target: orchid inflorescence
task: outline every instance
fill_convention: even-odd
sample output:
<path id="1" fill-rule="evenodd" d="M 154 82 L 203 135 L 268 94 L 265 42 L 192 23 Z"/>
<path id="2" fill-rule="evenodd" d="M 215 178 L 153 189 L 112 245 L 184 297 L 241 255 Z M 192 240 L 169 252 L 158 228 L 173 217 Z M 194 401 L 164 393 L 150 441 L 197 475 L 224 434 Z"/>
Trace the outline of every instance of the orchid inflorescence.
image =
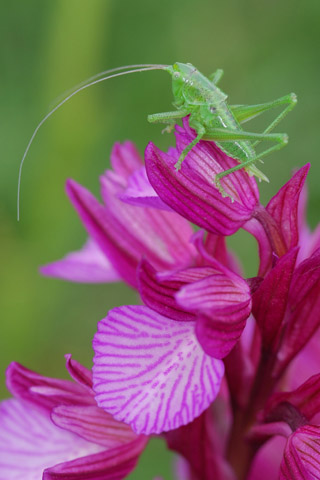
<path id="1" fill-rule="evenodd" d="M 113 308 L 99 323 L 93 342 L 95 356 L 92 372 L 67 355 L 67 369 L 73 381 L 44 377 L 13 362 L 7 369 L 7 385 L 14 398 L 1 402 L 0 479 L 96 479 L 123 479 L 133 470 L 151 435 L 161 435 L 169 447 L 181 455 L 177 472 L 181 480 L 300 480 L 320 478 L 320 351 L 318 347 L 320 318 L 320 228 L 312 234 L 305 223 L 306 178 L 310 165 L 300 167 L 265 207 L 260 204 L 256 180 L 243 169 L 224 177 L 221 182 L 228 196 L 223 198 L 214 184 L 214 176 L 238 164 L 210 141 L 200 141 L 189 153 L 178 173 L 174 167 L 181 153 L 196 136 L 185 117 L 182 126 L 176 126 L 176 146 L 165 153 L 150 142 L 145 151 L 145 165 L 132 143 L 116 144 L 111 153 L 111 168 L 100 177 L 103 205 L 86 189 L 72 180 L 67 181 L 67 193 L 90 237 L 82 249 L 41 268 L 42 274 L 77 282 L 106 282 L 123 281 L 138 291 L 142 304 Z M 241 227 L 257 240 L 260 260 L 257 276 L 244 279 L 237 258 L 226 246 L 226 237 L 235 234 Z"/>

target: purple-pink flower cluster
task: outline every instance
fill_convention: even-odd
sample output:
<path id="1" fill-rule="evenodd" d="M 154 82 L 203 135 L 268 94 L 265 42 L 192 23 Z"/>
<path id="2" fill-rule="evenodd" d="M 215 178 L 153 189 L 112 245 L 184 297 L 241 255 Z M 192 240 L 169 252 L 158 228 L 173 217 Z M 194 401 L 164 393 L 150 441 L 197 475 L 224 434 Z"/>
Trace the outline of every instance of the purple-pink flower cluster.
<path id="1" fill-rule="evenodd" d="M 84 248 L 40 269 L 42 274 L 77 282 L 125 282 L 139 293 L 137 304 L 112 309 L 99 323 L 93 342 L 95 364 L 91 373 L 67 355 L 67 368 L 74 382 L 43 377 L 17 364 L 9 365 L 6 382 L 14 398 L 3 402 L 0 411 L 0 479 L 123 479 L 134 469 L 150 435 L 161 435 L 169 447 L 181 455 L 179 473 L 181 480 L 302 480 L 320 478 L 320 350 L 318 346 L 320 319 L 320 228 L 311 234 L 305 221 L 306 190 L 304 186 L 309 166 L 301 167 L 265 206 L 261 205 L 256 181 L 243 169 L 221 178 L 223 189 L 231 196 L 223 198 L 214 184 L 215 175 L 235 165 L 237 161 L 226 156 L 213 142 L 201 141 L 189 153 L 178 173 L 174 167 L 182 151 L 196 136 L 185 118 L 182 127 L 176 127 L 176 147 L 163 152 L 151 143 L 146 148 L 144 162 L 131 142 L 114 145 L 111 156 L 111 168 L 100 177 L 102 204 L 83 187 L 72 180 L 67 181 L 67 193 L 89 235 Z M 253 235 L 257 242 L 260 258 L 257 275 L 249 279 L 243 277 L 239 262 L 226 245 L 226 238 L 241 228 Z"/>

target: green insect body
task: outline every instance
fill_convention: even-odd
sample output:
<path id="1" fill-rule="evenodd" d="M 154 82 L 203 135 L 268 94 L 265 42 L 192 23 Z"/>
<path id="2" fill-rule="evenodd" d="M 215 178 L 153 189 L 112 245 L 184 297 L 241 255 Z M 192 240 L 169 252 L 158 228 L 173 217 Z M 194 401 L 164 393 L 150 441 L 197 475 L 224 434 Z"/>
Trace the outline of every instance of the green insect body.
<path id="1" fill-rule="evenodd" d="M 297 101 L 296 95 L 292 93 L 269 103 L 249 106 L 243 105 L 228 106 L 227 96 L 217 85 L 223 73 L 222 69 L 216 71 L 209 80 L 191 64 L 176 63 L 172 66 L 163 68 L 171 74 L 175 111 L 149 115 L 148 120 L 153 123 L 168 123 L 167 131 L 172 131 L 176 120 L 189 114 L 189 124 L 197 133 L 196 138 L 183 150 L 179 159 L 175 166 L 178 170 L 188 153 L 200 140 L 213 140 L 221 150 L 229 156 L 238 160 L 239 164 L 230 169 L 217 174 L 214 180 L 216 185 L 223 196 L 228 196 L 220 182 L 221 178 L 237 170 L 244 168 L 250 175 L 254 175 L 261 180 L 269 181 L 267 177 L 256 167 L 255 163 L 271 152 L 278 150 L 287 144 L 288 138 L 286 134 L 276 133 L 269 133 L 287 114 L 293 108 Z M 240 125 L 264 112 L 279 106 L 286 106 L 283 110 L 267 128 L 262 134 L 244 131 Z M 263 140 L 272 141 L 276 143 L 259 154 L 255 152 L 255 146 Z"/>
<path id="2" fill-rule="evenodd" d="M 208 78 L 203 75 L 192 64 L 175 63 L 174 65 L 148 64 L 140 64 L 119 67 L 99 73 L 83 82 L 71 91 L 51 110 L 42 119 L 35 129 L 22 156 L 19 169 L 17 196 L 17 215 L 18 221 L 20 216 L 20 192 L 23 164 L 33 141 L 39 130 L 43 125 L 54 113 L 74 96 L 80 92 L 92 86 L 110 79 L 125 75 L 153 70 L 165 70 L 172 76 L 172 83 L 175 111 L 159 113 L 148 116 L 148 120 L 153 123 L 167 123 L 166 131 L 172 131 L 177 120 L 189 115 L 189 124 L 197 133 L 196 138 L 183 150 L 175 168 L 180 169 L 182 163 L 190 150 L 202 139 L 214 141 L 228 156 L 238 160 L 239 164 L 216 175 L 214 181 L 217 187 L 223 196 L 228 196 L 221 184 L 220 179 L 235 171 L 245 168 L 250 175 L 256 175 L 259 179 L 268 181 L 267 177 L 254 164 L 268 154 L 283 147 L 288 141 L 287 135 L 279 133 L 275 134 L 269 133 L 287 114 L 293 108 L 297 101 L 296 94 L 289 94 L 272 102 L 256 105 L 238 105 L 228 106 L 227 101 L 227 96 L 217 85 L 223 74 L 222 69 L 218 70 Z M 269 110 L 281 106 L 285 106 L 282 111 L 262 134 L 247 132 L 242 129 L 241 124 Z M 265 140 L 272 141 L 276 144 L 257 154 L 255 150 L 256 145 Z"/>

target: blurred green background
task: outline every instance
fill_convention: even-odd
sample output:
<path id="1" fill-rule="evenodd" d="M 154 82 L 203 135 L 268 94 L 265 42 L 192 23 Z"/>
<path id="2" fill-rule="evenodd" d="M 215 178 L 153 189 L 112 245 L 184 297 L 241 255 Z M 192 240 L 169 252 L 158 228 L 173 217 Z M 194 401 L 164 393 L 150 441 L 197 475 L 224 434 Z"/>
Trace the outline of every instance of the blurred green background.
<path id="1" fill-rule="evenodd" d="M 19 162 L 33 130 L 52 102 L 63 92 L 91 75 L 108 68 L 135 63 L 156 63 L 191 62 L 207 75 L 219 67 L 226 71 L 220 87 L 229 94 L 229 102 L 253 104 L 271 100 L 293 91 L 299 95 L 298 106 L 277 129 L 290 135 L 289 146 L 267 158 L 264 169 L 272 183 L 261 185 L 262 199 L 265 203 L 290 175 L 293 168 L 312 162 L 308 183 L 310 195 L 308 219 L 313 228 L 318 221 L 320 167 L 318 162 L 320 59 L 320 4 L 319 0 L 196 0 L 128 1 L 88 0 L 35 0 L 8 2 L 2 0 L 0 16 L 1 55 L 0 59 L 1 219 L 1 321 L 0 340 L 1 396 L 8 396 L 3 383 L 6 364 L 15 360 L 46 375 L 65 376 L 63 354 L 69 352 L 87 366 L 91 366 L 92 353 L 91 342 L 98 321 L 114 306 L 137 302 L 135 294 L 123 285 L 78 285 L 40 277 L 37 271 L 39 265 L 59 258 L 69 251 L 81 247 L 87 236 L 63 191 L 66 177 L 72 177 L 98 194 L 98 177 L 108 166 L 109 153 L 114 141 L 134 140 L 142 152 L 149 139 L 165 149 L 174 140 L 172 135 L 161 136 L 161 127 L 146 123 L 146 114 L 169 110 L 172 100 L 169 76 L 162 72 L 150 72 L 114 79 L 87 90 L 74 98 L 52 117 L 40 131 L 26 160 L 22 181 L 21 222 L 16 222 L 16 191 Z M 172 480 L 171 459 L 160 439 L 150 445 L 132 479 L 150 479 L 157 474 Z M 254 242 L 247 235 L 240 233 L 231 242 L 243 261 L 247 275 L 254 275 L 257 261 Z M 268 122 L 268 116 L 251 124 L 253 130 L 260 131 Z"/>

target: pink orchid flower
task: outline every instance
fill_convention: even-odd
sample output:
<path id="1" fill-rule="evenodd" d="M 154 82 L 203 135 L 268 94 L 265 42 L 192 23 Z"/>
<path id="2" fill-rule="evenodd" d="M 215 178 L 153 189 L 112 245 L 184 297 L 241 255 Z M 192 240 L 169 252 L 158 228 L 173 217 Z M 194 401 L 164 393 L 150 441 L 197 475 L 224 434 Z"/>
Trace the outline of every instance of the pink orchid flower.
<path id="1" fill-rule="evenodd" d="M 195 133 L 184 118 L 183 126 L 176 129 L 176 147 L 163 152 L 150 143 L 145 152 L 145 168 L 132 144 L 117 145 L 112 152 L 112 168 L 101 177 L 103 206 L 84 188 L 72 181 L 67 183 L 67 192 L 89 234 L 89 242 L 82 251 L 68 255 L 65 259 L 42 268 L 43 273 L 77 281 L 112 281 L 121 279 L 138 290 L 145 305 L 123 306 L 112 310 L 99 323 L 93 344 L 95 352 L 92 384 L 96 409 L 130 426 L 138 437 L 142 434 L 163 434 L 170 448 L 182 455 L 187 462 L 182 464 L 184 480 L 277 480 L 320 478 L 318 463 L 319 424 L 317 418 L 320 409 L 314 379 L 302 378 L 297 372 L 299 355 L 306 349 L 310 349 L 320 325 L 320 252 L 317 232 L 310 234 L 303 219 L 304 186 L 309 164 L 298 170 L 265 207 L 260 204 L 256 181 L 243 169 L 223 178 L 223 187 L 230 197 L 223 198 L 213 183 L 216 174 L 236 164 L 236 160 L 227 157 L 213 142 L 201 141 L 189 153 L 178 172 L 173 168 L 181 151 L 194 139 Z M 253 279 L 243 279 L 236 262 L 226 247 L 224 236 L 234 234 L 241 227 L 257 239 L 260 257 L 259 271 Z M 201 228 L 194 236 L 190 222 Z M 311 459 L 313 449 L 317 454 Z"/>
<path id="2" fill-rule="evenodd" d="M 146 446 L 147 436 L 138 436 L 125 424 L 118 422 L 97 406 L 92 389 L 91 372 L 72 359 L 67 355 L 67 369 L 75 382 L 44 377 L 15 363 L 10 364 L 7 371 L 7 386 L 15 398 L 3 401 L 0 405 L 0 479 L 13 479 L 22 478 L 26 480 L 40 479 L 47 480 L 59 479 L 84 480 L 89 478 L 95 480 L 119 480 L 125 478 L 135 466 L 139 456 Z"/>

